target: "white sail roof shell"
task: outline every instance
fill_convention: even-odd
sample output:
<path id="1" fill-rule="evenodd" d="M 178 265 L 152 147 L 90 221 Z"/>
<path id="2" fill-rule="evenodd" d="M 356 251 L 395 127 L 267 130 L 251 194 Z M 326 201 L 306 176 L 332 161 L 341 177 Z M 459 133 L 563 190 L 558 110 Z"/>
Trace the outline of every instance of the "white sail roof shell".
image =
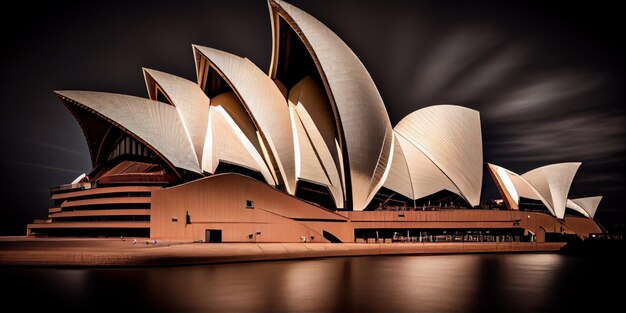
<path id="1" fill-rule="evenodd" d="M 212 138 L 207 143 L 205 147 L 205 156 L 203 162 L 203 169 L 214 174 L 220 162 L 224 162 L 259 171 L 270 185 L 275 185 L 271 174 L 262 156 L 249 139 L 239 127 L 235 121 L 221 105 L 212 105 L 210 109 L 210 116 L 209 127 L 207 131 L 207 137 Z"/>
<path id="2" fill-rule="evenodd" d="M 183 122 L 183 126 L 189 137 L 193 145 L 195 153 L 199 162 L 201 162 L 208 120 L 208 112 L 210 103 L 208 98 L 196 83 L 173 75 L 158 71 L 144 68 L 144 74 L 149 95 L 152 100 L 157 100 L 155 84 L 159 86 L 166 96 L 176 108 Z"/>
<path id="3" fill-rule="evenodd" d="M 244 105 L 257 128 L 266 139 L 269 146 L 269 152 L 274 156 L 278 169 L 287 190 L 291 194 L 295 193 L 295 164 L 293 140 L 288 108 L 286 100 L 271 79 L 249 60 L 226 52 L 210 48 L 194 45 L 194 49 L 207 59 L 228 83 Z"/>
<path id="4" fill-rule="evenodd" d="M 326 185 L 332 193 L 336 207 L 343 208 L 344 204 L 344 192 L 339 157 L 339 152 L 336 145 L 336 130 L 333 115 L 329 108 L 326 97 L 321 89 L 313 81 L 310 77 L 306 77 L 290 90 L 288 101 L 290 106 L 294 111 L 293 117 L 296 121 L 291 121 L 298 131 L 294 136 L 300 143 L 294 142 L 294 146 L 303 145 L 311 145 L 310 150 L 302 146 L 299 151 L 299 158 L 296 152 L 296 162 L 306 166 L 315 166 L 319 172 L 319 175 L 298 176 L 319 184 Z M 304 161 L 311 160 L 311 162 Z"/>
<path id="5" fill-rule="evenodd" d="M 390 171 L 384 184 L 383 185 L 384 187 L 399 193 L 411 199 L 415 199 L 414 195 L 412 182 L 407 160 L 405 156 L 404 150 L 399 142 L 400 136 L 394 136 L 395 145 L 394 150 L 393 158 Z"/>
<path id="6" fill-rule="evenodd" d="M 387 172 L 393 144 L 392 128 L 382 99 L 371 77 L 359 59 L 347 45 L 325 25 L 307 13 L 292 5 L 282 1 L 271 0 L 269 4 L 272 18 L 274 47 L 270 76 L 274 77 L 275 66 L 278 61 L 278 50 L 276 46 L 279 36 L 274 15 L 277 13 L 287 19 L 290 25 L 305 44 L 318 68 L 331 102 L 335 110 L 343 136 L 343 150 L 347 154 L 349 170 L 345 175 L 350 175 L 353 210 L 363 210 L 382 183 Z"/>
<path id="7" fill-rule="evenodd" d="M 148 99 L 125 95 L 101 92 L 79 91 L 56 91 L 60 96 L 74 101 L 69 103 L 84 108 L 110 122 L 142 142 L 151 148 L 174 166 L 198 173 L 202 173 L 193 146 L 185 130 L 182 120 L 175 107 L 167 104 Z"/>
<path id="8" fill-rule="evenodd" d="M 541 201 L 552 214 L 556 215 L 551 203 L 546 200 L 531 184 L 518 174 L 503 167 L 488 163 L 489 169 L 498 176 L 499 180 L 495 180 L 495 183 L 499 185 L 499 189 L 507 195 L 514 202 L 515 208 L 513 209 L 518 209 L 521 197 L 529 199 Z"/>
<path id="9" fill-rule="evenodd" d="M 295 107 L 290 108 L 292 116 L 291 115 L 294 132 L 294 145 L 296 149 L 296 175 L 297 179 L 312 182 L 321 185 L 326 186 L 331 194 L 336 207 L 343 207 L 343 198 L 341 184 L 332 184 L 322 161 L 314 147 L 313 143 L 297 113 Z"/>
<path id="10" fill-rule="evenodd" d="M 475 110 L 453 105 L 437 105 L 424 108 L 411 113 L 399 122 L 394 129 L 396 133 L 405 139 L 418 149 L 448 177 L 463 198 L 472 206 L 479 206 L 482 183 L 482 167 L 483 161 L 481 128 L 479 113 Z"/>
<path id="11" fill-rule="evenodd" d="M 566 207 L 578 212 L 585 216 L 589 218 L 591 218 L 591 217 L 588 212 L 581 207 L 581 206 L 574 202 L 570 199 L 568 199 L 566 203 Z"/>
<path id="12" fill-rule="evenodd" d="M 521 175 L 528 182 L 537 190 L 552 207 L 557 218 L 564 219 L 567 198 L 571 184 L 576 173 L 581 164 L 580 162 L 569 162 L 549 165 L 538 168 Z"/>
<path id="13" fill-rule="evenodd" d="M 593 218 L 602 199 L 602 196 L 593 196 L 595 197 L 590 197 L 580 198 L 568 200 L 568 204 L 570 201 L 575 204 L 577 205 L 586 212 L 589 217 Z"/>
<path id="14" fill-rule="evenodd" d="M 416 146 L 402 136 L 396 133 L 394 137 L 396 142 L 391 170 L 385 182 L 384 186 L 414 200 L 425 197 L 443 190 L 447 190 L 460 195 L 459 190 L 447 176 Z"/>

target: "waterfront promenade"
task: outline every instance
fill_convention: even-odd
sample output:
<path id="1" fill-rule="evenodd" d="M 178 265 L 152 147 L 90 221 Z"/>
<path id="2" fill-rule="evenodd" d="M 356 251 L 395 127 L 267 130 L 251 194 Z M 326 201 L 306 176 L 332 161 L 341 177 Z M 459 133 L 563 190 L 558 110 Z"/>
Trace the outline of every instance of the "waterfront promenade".
<path id="1" fill-rule="evenodd" d="M 383 243 L 379 244 L 351 243 L 334 244 L 328 243 L 221 243 L 217 244 L 195 243 L 153 242 L 141 237 L 135 244 L 133 238 L 119 239 L 73 239 L 50 238 L 0 237 L 0 266 L 86 266 L 90 267 L 133 266 L 165 266 L 240 262 L 351 256 L 426 254 L 498 253 L 523 252 L 557 252 L 565 243 L 495 242 L 455 242 L 433 243 Z"/>

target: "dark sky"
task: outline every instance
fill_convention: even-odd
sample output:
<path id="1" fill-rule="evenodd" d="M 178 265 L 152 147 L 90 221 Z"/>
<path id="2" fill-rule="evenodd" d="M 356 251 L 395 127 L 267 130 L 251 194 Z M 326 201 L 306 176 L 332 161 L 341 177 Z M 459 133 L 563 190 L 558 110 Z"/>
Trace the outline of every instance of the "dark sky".
<path id="1" fill-rule="evenodd" d="M 521 173 L 549 163 L 583 161 L 570 192 L 570 198 L 605 195 L 597 216 L 605 226 L 623 222 L 626 210 L 621 199 L 626 193 L 623 165 L 626 151 L 626 116 L 624 102 L 622 17 L 618 8 L 607 3 L 596 7 L 585 4 L 543 4 L 455 1 L 317 1 L 292 1 L 331 28 L 351 47 L 368 69 L 382 96 L 393 124 L 416 109 L 435 104 L 456 104 L 480 110 L 483 127 L 484 160 Z M 247 57 L 264 70 L 268 69 L 271 52 L 271 37 L 267 2 L 261 1 L 150 1 L 48 4 L 35 6 L 28 3 L 14 11 L 4 10 L 1 29 L 4 48 L 0 49 L 1 86 L 0 182 L 1 186 L 0 235 L 25 233 L 25 224 L 35 218 L 44 218 L 50 205 L 48 187 L 71 182 L 78 175 L 91 169 L 87 146 L 77 122 L 51 92 L 58 89 L 76 89 L 113 92 L 147 97 L 141 67 L 148 67 L 196 80 L 191 44 L 200 44 Z M 482 199 L 499 197 L 490 176 L 485 171 Z"/>

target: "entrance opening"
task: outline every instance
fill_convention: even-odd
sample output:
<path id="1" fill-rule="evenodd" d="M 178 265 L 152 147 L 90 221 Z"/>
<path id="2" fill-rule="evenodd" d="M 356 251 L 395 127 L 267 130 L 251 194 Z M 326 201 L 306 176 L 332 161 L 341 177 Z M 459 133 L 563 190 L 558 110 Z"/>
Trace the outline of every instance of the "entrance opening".
<path id="1" fill-rule="evenodd" d="M 205 242 L 208 243 L 221 243 L 222 241 L 222 230 L 220 229 L 206 229 L 205 232 Z"/>

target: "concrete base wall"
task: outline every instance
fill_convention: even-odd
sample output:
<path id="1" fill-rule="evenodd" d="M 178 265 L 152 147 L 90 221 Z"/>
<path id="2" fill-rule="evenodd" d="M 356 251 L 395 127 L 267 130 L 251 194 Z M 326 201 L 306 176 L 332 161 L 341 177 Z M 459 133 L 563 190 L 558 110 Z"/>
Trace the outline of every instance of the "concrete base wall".
<path id="1" fill-rule="evenodd" d="M 328 231 L 343 242 L 354 242 L 354 231 L 349 220 L 343 216 L 308 203 L 251 178 L 236 174 L 223 174 L 205 178 L 181 185 L 153 192 L 151 206 L 151 237 L 159 240 L 178 241 L 195 241 L 206 240 L 206 230 L 221 230 L 221 242 L 303 242 L 329 242 L 323 238 L 323 231 Z M 247 207 L 247 200 L 252 201 L 252 207 Z M 185 223 L 188 215 L 190 223 Z"/>
<path id="2" fill-rule="evenodd" d="M 592 219 L 568 217 L 564 220 L 559 220 L 550 215 L 531 212 L 487 210 L 413 211 L 371 211 L 367 212 L 353 211 L 332 212 L 294 197 L 251 178 L 236 174 L 220 174 L 181 185 L 152 192 L 151 207 L 151 237 L 158 240 L 191 242 L 207 240 L 206 230 L 220 230 L 222 242 L 314 242 L 319 243 L 330 242 L 322 236 L 325 230 L 345 243 L 355 242 L 354 233 L 355 229 L 500 229 L 519 228 L 536 235 L 536 242 L 545 242 L 545 233 L 576 233 L 582 238 L 602 231 Z M 252 207 L 247 207 L 247 201 L 252 201 Z"/>

